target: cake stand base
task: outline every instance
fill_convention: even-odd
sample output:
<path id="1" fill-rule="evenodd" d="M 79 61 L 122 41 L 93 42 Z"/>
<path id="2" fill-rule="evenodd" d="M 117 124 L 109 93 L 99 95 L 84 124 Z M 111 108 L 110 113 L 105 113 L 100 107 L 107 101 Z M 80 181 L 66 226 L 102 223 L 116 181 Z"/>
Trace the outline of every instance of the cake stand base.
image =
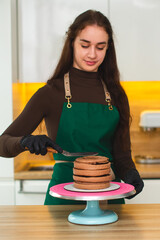
<path id="1" fill-rule="evenodd" d="M 87 204 L 85 209 L 72 212 L 68 217 L 68 221 L 72 223 L 83 225 L 98 225 L 112 223 L 118 220 L 118 216 L 117 215 L 114 211 L 108 210 L 101 210 L 99 206 L 99 201 L 87 201 Z"/>

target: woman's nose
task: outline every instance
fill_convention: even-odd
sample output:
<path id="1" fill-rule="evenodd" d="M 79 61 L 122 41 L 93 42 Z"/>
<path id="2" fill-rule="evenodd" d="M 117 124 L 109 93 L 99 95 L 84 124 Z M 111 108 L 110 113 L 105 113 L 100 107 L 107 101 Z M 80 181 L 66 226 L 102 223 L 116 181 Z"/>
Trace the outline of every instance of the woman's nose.
<path id="1" fill-rule="evenodd" d="M 97 57 L 96 56 L 96 50 L 94 46 L 92 46 L 89 48 L 88 57 L 93 58 Z"/>

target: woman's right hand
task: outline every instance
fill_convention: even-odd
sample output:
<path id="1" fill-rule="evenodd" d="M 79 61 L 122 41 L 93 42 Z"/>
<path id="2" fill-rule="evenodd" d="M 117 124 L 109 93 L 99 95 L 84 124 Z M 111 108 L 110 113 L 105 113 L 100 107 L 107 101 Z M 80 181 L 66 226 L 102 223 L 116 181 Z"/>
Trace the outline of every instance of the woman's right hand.
<path id="1" fill-rule="evenodd" d="M 30 151 L 30 153 L 35 153 L 37 155 L 41 154 L 42 155 L 46 155 L 47 151 L 47 147 L 50 147 L 54 149 L 58 152 L 61 153 L 63 152 L 63 149 L 58 145 L 54 142 L 48 137 L 45 135 L 27 135 L 29 136 L 25 136 L 21 139 L 20 144 L 23 149 L 26 150 L 26 149 Z"/>
<path id="2" fill-rule="evenodd" d="M 111 170 L 111 174 L 110 172 L 111 178 L 112 182 L 115 178 L 115 175 L 112 169 Z"/>

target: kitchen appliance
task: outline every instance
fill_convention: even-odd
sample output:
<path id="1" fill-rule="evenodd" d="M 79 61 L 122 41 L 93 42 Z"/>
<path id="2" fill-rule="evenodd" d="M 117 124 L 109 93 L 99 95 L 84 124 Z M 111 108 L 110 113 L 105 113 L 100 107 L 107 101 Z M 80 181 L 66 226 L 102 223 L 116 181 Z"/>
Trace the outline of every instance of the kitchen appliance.
<path id="1" fill-rule="evenodd" d="M 135 157 L 135 161 L 136 163 L 147 164 L 159 164 L 160 162 L 160 156 L 159 158 L 157 157 L 150 156 L 148 155 L 149 156 L 140 155 L 136 155 Z"/>
<path id="2" fill-rule="evenodd" d="M 142 111 L 140 115 L 140 120 L 139 125 L 142 130 L 142 131 L 147 132 L 155 131 L 158 128 L 160 128 L 160 110 L 144 110 L 146 111 Z M 148 155 L 136 155 L 134 158 L 136 163 L 145 164 L 159 164 L 160 162 L 160 157 L 156 157 Z"/>
<path id="3" fill-rule="evenodd" d="M 140 121 L 139 125 L 142 130 L 145 131 L 152 131 L 158 128 L 160 128 L 160 110 L 151 110 L 149 111 L 142 111 L 140 115 Z"/>
<path id="4" fill-rule="evenodd" d="M 120 187 L 113 190 L 107 191 L 106 190 L 97 192 L 91 191 L 87 192 L 83 192 L 68 190 L 65 189 L 67 185 L 71 185 L 74 183 L 72 182 L 70 183 L 64 183 L 56 185 L 50 188 L 50 195 L 54 197 L 68 199 L 76 200 L 87 201 L 87 204 L 85 209 L 84 210 L 80 210 L 70 213 L 68 217 L 68 221 L 72 223 L 84 225 L 98 225 L 112 223 L 118 220 L 118 216 L 117 215 L 114 211 L 110 210 L 101 210 L 99 206 L 99 201 L 102 200 L 118 199 L 119 198 L 127 197 L 136 193 L 134 186 L 133 186 L 129 184 L 116 182 L 111 182 L 111 185 L 117 185 Z"/>

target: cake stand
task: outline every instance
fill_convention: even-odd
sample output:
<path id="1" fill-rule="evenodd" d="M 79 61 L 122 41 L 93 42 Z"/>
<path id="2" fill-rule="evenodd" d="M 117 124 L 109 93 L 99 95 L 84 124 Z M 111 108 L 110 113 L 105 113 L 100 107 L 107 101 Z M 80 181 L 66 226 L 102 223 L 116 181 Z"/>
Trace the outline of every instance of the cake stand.
<path id="1" fill-rule="evenodd" d="M 112 187 L 113 186 L 115 185 L 119 187 L 114 190 L 107 191 L 105 190 L 101 190 L 97 192 L 93 192 L 93 190 L 88 192 L 81 190 L 80 192 L 77 188 L 78 191 L 66 190 L 66 186 L 67 187 L 73 186 L 73 182 L 69 182 L 71 183 L 64 183 L 56 185 L 50 188 L 50 195 L 54 197 L 66 199 L 75 200 L 87 201 L 86 208 L 83 210 L 73 211 L 75 212 L 70 213 L 68 217 L 68 221 L 72 223 L 84 225 L 98 225 L 112 223 L 118 220 L 118 216 L 117 215 L 114 211 L 110 210 L 102 210 L 99 206 L 99 201 L 102 200 L 108 200 L 122 198 L 127 197 L 134 194 L 136 192 L 133 186 L 129 184 L 116 182 L 111 182 Z"/>

